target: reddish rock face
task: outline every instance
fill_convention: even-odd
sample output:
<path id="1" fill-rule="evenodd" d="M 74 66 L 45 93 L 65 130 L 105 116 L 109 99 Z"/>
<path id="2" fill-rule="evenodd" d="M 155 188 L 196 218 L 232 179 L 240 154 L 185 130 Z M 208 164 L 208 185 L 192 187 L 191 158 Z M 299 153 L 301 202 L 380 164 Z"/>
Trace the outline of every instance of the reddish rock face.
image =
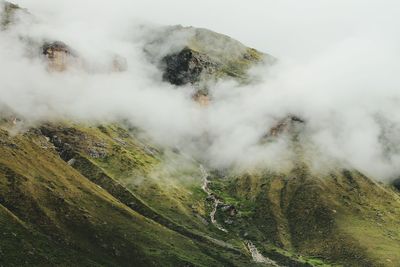
<path id="1" fill-rule="evenodd" d="M 42 49 L 41 53 L 47 58 L 48 70 L 51 71 L 62 72 L 73 66 L 82 68 L 87 71 L 91 72 L 92 71 L 85 62 L 84 58 L 77 55 L 69 46 L 62 42 L 58 41 L 48 42 L 42 45 L 41 49 Z M 126 71 L 128 66 L 127 61 L 124 57 L 118 55 L 114 55 L 110 60 L 108 67 L 105 69 L 95 70 L 93 71 L 108 72 L 121 72 Z"/>
<path id="2" fill-rule="evenodd" d="M 42 54 L 47 57 L 48 61 L 48 69 L 51 71 L 63 71 L 67 69 L 68 65 L 68 64 L 74 56 L 69 47 L 65 44 L 61 42 L 57 41 L 56 42 L 46 43 L 42 46 Z"/>
<path id="3" fill-rule="evenodd" d="M 205 107 L 209 105 L 210 103 L 210 97 L 207 93 L 203 93 L 200 91 L 199 91 L 193 95 L 193 100 L 200 104 L 200 106 L 204 106 Z"/>

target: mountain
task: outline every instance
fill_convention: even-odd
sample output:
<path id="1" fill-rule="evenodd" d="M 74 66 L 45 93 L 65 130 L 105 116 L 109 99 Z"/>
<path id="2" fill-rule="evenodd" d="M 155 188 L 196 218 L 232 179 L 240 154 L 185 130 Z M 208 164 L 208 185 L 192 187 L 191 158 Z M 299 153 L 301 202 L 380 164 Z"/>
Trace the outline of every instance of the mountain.
<path id="1" fill-rule="evenodd" d="M 306 147 L 301 136 L 308 122 L 297 115 L 283 114 L 274 127 L 268 130 L 260 142 L 273 142 L 279 135 L 287 135 L 295 156 L 294 165 L 278 172 L 266 168 L 230 169 L 215 169 L 174 147 L 161 146 L 155 142 L 142 130 L 124 120 L 109 122 L 79 122 L 65 118 L 26 124 L 24 131 L 18 130 L 23 120 L 9 108 L 2 107 L 0 129 L 0 266 L 400 266 L 400 194 L 395 187 L 378 182 L 355 169 L 338 165 L 324 173 L 317 175 L 309 169 Z M 277 60 L 269 55 L 247 47 L 229 37 L 208 30 L 189 27 L 171 26 L 158 29 L 148 36 L 145 54 L 161 70 L 164 81 L 174 85 L 195 88 L 194 99 L 203 104 L 213 104 L 207 88 L 217 79 L 234 79 L 241 83 L 251 82 L 246 70 L 257 64 L 273 64 Z M 84 56 L 74 51 L 73 44 L 67 44 L 60 40 L 47 40 L 39 44 L 33 44 L 40 56 L 45 58 L 49 71 L 62 72 L 75 64 L 85 69 Z M 13 17 L 21 8 L 5 2 L 1 16 L 2 25 L 9 30 L 13 23 L 18 23 Z M 106 70 L 123 73 L 129 66 L 123 56 L 114 56 Z M 159 51 L 162 43 L 177 41 L 174 51 Z"/>

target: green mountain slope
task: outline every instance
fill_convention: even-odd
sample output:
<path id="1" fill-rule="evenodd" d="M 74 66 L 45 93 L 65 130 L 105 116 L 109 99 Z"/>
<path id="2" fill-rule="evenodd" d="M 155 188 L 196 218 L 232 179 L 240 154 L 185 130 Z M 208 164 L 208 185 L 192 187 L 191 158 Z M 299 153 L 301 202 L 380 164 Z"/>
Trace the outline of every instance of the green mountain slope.
<path id="1" fill-rule="evenodd" d="M 60 119 L 40 123 L 29 127 L 18 120 L 12 111 L 5 112 L 1 106 L 0 140 L 0 266 L 400 266 L 400 194 L 395 188 L 379 183 L 355 170 L 338 166 L 325 173 L 317 174 L 309 169 L 301 149 L 307 149 L 296 136 L 302 129 L 294 124 L 307 125 L 300 117 L 288 116 L 266 134 L 260 143 L 266 142 L 283 133 L 291 135 L 296 154 L 295 167 L 278 173 L 265 168 L 213 170 L 175 148 L 158 146 L 140 130 L 122 121 L 107 124 L 74 122 Z M 164 80 L 178 86 L 191 84 L 206 97 L 208 83 L 217 79 L 233 79 L 247 83 L 247 71 L 252 65 L 264 63 L 273 64 L 274 58 L 250 48 L 226 36 L 202 29 L 175 26 L 160 29 L 145 48 L 150 60 L 154 60 L 163 72 Z M 55 41 L 40 51 L 60 71 L 65 70 L 65 57 L 80 57 L 71 52 L 73 45 Z M 187 36 L 186 41 L 168 54 L 157 54 L 158 46 L 177 34 Z M 16 22 L 13 18 L 17 6 L 4 4 L 1 23 L 4 29 Z"/>
<path id="2" fill-rule="evenodd" d="M 204 235 L 193 233 L 182 226 L 172 222 L 155 211 L 137 198 L 122 186 L 117 190 L 118 182 L 106 174 L 103 168 L 88 159 L 84 162 L 85 155 L 76 161 L 76 169 L 63 160 L 49 141 L 36 129 L 23 134 L 11 137 L 5 130 L 1 131 L 1 155 L 0 163 L 2 220 L 10 230 L 5 232 L 11 239 L 2 239 L 3 264 L 17 266 L 24 260 L 30 265 L 53 264 L 70 266 L 77 262 L 83 266 L 99 265 L 106 266 L 132 265 L 137 266 L 157 266 L 161 263 L 166 266 L 183 266 L 188 263 L 198 266 L 216 266 L 223 262 L 227 265 L 250 263 L 245 251 L 242 247 L 235 248 L 221 244 Z M 98 136 L 86 134 L 86 139 L 97 140 Z M 21 251 L 19 247 L 21 243 L 28 247 L 26 251 Z M 110 193 L 97 184 L 105 185 Z M 135 168 L 124 170 L 142 171 Z M 87 132 L 94 131 L 89 126 Z M 144 154 L 135 153 L 136 157 Z M 84 176 L 85 171 L 90 179 Z M 6 253 L 7 250 L 15 253 Z M 68 135 L 73 138 L 77 136 Z"/>
<path id="3" fill-rule="evenodd" d="M 253 172 L 242 175 L 228 176 L 222 179 L 217 176 L 211 185 L 213 189 L 221 198 L 224 205 L 234 206 L 237 211 L 237 215 L 231 216 L 221 208 L 219 219 L 229 231 L 234 231 L 264 245 L 268 252 L 270 244 L 276 245 L 289 251 L 322 259 L 332 263 L 341 264 L 345 266 L 396 266 L 400 261 L 399 255 L 400 247 L 399 215 L 400 207 L 399 195 L 390 188 L 376 183 L 358 172 L 345 170 L 333 172 L 325 176 L 314 176 L 305 168 L 298 168 L 287 173 Z"/>
<path id="4" fill-rule="evenodd" d="M 314 177 L 304 166 L 283 174 L 255 170 L 244 174 L 211 172 L 210 189 L 221 202 L 216 211 L 216 219 L 228 232 L 222 232 L 211 223 L 209 215 L 213 208 L 213 203 L 202 189 L 202 175 L 197 163 L 176 151 L 150 146 L 151 142 L 135 138 L 135 132 L 121 126 L 87 126 L 66 122 L 45 125 L 11 137 L 3 124 L 0 161 L 2 222 L 8 227 L 2 247 L 5 263 L 18 265 L 23 258 L 27 263 L 72 264 L 71 257 L 82 265 L 127 265 L 134 261 L 136 266 L 190 264 L 197 266 L 215 266 L 224 265 L 247 266 L 252 262 L 244 241 L 252 240 L 263 254 L 279 263 L 300 266 L 301 262 L 315 264 L 319 262 L 368 266 L 394 266 L 398 260 L 399 239 L 398 220 L 400 203 L 398 194 L 390 188 L 376 183 L 356 171 L 342 170 L 325 177 Z M 18 252 L 19 258 L 6 251 Z M 18 250 L 22 243 L 26 251 Z"/>

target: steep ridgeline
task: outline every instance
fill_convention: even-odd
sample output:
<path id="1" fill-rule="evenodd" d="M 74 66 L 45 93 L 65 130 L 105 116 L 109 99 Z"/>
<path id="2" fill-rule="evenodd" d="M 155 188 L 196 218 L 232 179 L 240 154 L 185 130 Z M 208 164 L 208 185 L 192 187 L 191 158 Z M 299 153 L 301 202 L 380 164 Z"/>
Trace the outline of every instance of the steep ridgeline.
<path id="1" fill-rule="evenodd" d="M 252 82 L 247 71 L 253 66 L 257 64 L 266 64 L 271 65 L 277 60 L 270 55 L 263 53 L 252 48 L 247 47 L 241 43 L 225 35 L 221 34 L 205 29 L 191 27 L 173 26 L 154 29 L 151 35 L 150 33 L 145 46 L 145 50 L 148 55 L 150 60 L 157 64 L 163 72 L 163 79 L 168 82 L 177 86 L 190 85 L 197 89 L 193 97 L 197 102 L 203 105 L 208 105 L 211 98 L 208 91 L 210 85 L 221 79 L 234 79 L 241 83 L 247 83 Z M 162 47 L 171 47 L 166 51 Z"/>
<path id="2" fill-rule="evenodd" d="M 175 85 L 194 84 L 218 78 L 229 77 L 245 80 L 247 76 L 247 70 L 256 63 L 264 62 L 265 63 L 272 63 L 276 60 L 272 56 L 262 53 L 253 48 L 249 48 L 237 41 L 227 36 L 204 29 L 176 26 L 165 29 L 168 32 L 178 32 L 181 34 L 186 33 L 188 37 L 182 49 L 167 55 L 162 58 L 163 67 L 165 68 L 164 77 L 165 80 Z M 166 40 L 161 39 L 160 44 L 164 43 Z"/>
<path id="3" fill-rule="evenodd" d="M 295 115 L 284 114 L 259 142 L 262 146 L 274 141 L 284 134 L 291 143 L 295 156 L 293 168 L 278 173 L 264 168 L 241 170 L 207 170 L 207 164 L 195 160 L 174 148 L 156 146 L 141 130 L 121 121 L 113 123 L 80 123 L 64 120 L 44 122 L 33 127 L 8 109 L 0 106 L 0 266 L 342 266 L 400 266 L 400 194 L 394 187 L 378 183 L 356 170 L 338 166 L 319 176 L 308 169 L 307 148 L 303 143 L 302 133 L 307 126 L 307 121 Z M 145 49 L 150 59 L 162 69 L 165 81 L 177 85 L 193 86 L 203 91 L 201 101 L 209 101 L 206 89 L 211 80 L 233 78 L 246 83 L 248 67 L 263 61 L 269 64 L 275 61 L 272 57 L 247 47 L 228 37 L 207 30 L 174 26 L 160 29 L 150 36 Z M 62 72 L 73 66 L 79 66 L 82 71 L 87 71 L 83 57 L 73 50 L 73 44 L 64 44 L 60 40 L 36 44 L 38 55 L 48 62 L 48 70 Z M 11 24 L 18 22 L 14 16 L 19 7 L 2 3 L 1 20 L 5 30 L 12 30 Z M 117 56 L 104 71 L 124 71 L 128 66 L 123 57 Z M 175 50 L 159 54 L 158 44 L 172 40 L 178 42 Z"/>

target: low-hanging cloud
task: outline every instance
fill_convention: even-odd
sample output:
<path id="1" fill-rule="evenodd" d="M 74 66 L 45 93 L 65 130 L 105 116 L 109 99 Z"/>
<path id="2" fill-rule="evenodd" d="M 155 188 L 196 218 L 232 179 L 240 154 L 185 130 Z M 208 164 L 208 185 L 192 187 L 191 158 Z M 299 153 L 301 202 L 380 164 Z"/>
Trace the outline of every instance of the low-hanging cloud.
<path id="1" fill-rule="evenodd" d="M 28 121 L 37 121 L 67 117 L 79 120 L 106 121 L 125 119 L 142 128 L 158 142 L 178 147 L 208 161 L 216 167 L 225 167 L 233 165 L 253 166 L 259 164 L 266 166 L 289 166 L 294 156 L 286 135 L 272 142 L 260 144 L 260 139 L 281 119 L 292 113 L 306 121 L 303 137 L 312 164 L 319 165 L 318 160 L 331 160 L 362 171 L 379 179 L 395 178 L 400 172 L 399 132 L 400 128 L 400 95 L 398 74 L 400 70 L 400 41 L 396 31 L 400 20 L 390 16 L 399 5 L 390 1 L 384 5 L 374 1 L 361 7 L 341 1 L 331 5 L 323 1 L 307 1 L 302 8 L 304 19 L 299 18 L 291 8 L 299 6 L 286 0 L 279 4 L 270 1 L 259 1 L 253 4 L 248 15 L 238 10 L 244 2 L 229 2 L 233 9 L 232 15 L 216 24 L 215 28 L 233 36 L 247 38 L 250 34 L 241 30 L 244 24 L 255 37 L 243 41 L 279 57 L 279 63 L 272 67 L 258 66 L 250 70 L 259 82 L 245 86 L 231 81 L 221 81 L 211 88 L 212 104 L 201 108 L 191 97 L 194 89 L 189 86 L 177 88 L 162 81 L 162 73 L 143 50 L 146 44 L 162 33 L 153 23 L 171 23 L 194 24 L 214 28 L 207 24 L 217 14 L 222 15 L 221 3 L 213 5 L 206 0 L 198 10 L 190 9 L 197 14 L 206 7 L 212 10 L 208 18 L 206 12 L 192 18 L 173 9 L 182 5 L 182 1 L 173 1 L 161 14 L 158 8 L 143 9 L 149 5 L 138 1 L 90 1 L 83 4 L 75 1 L 44 1 L 39 4 L 34 1 L 22 0 L 17 4 L 27 7 L 34 17 L 21 15 L 21 22 L 6 31 L 0 32 L 0 104 L 8 107 Z M 60 74 L 47 71 L 45 61 L 33 47 L 47 40 L 60 40 L 71 46 L 85 61 L 85 67 L 76 67 Z M 183 47 L 188 33 L 180 32 L 158 47 L 152 46 L 158 58 Z M 107 72 L 107 66 L 116 54 L 126 58 L 128 67 L 126 72 Z M 268 9 L 264 14 L 270 15 L 256 23 L 250 12 L 260 13 L 261 7 Z M 226 22 L 241 14 L 240 25 L 227 26 Z M 350 20 L 350 10 L 357 13 L 355 20 Z M 297 44 L 292 36 L 298 37 Z M 377 9 L 382 13 L 372 13 Z"/>

